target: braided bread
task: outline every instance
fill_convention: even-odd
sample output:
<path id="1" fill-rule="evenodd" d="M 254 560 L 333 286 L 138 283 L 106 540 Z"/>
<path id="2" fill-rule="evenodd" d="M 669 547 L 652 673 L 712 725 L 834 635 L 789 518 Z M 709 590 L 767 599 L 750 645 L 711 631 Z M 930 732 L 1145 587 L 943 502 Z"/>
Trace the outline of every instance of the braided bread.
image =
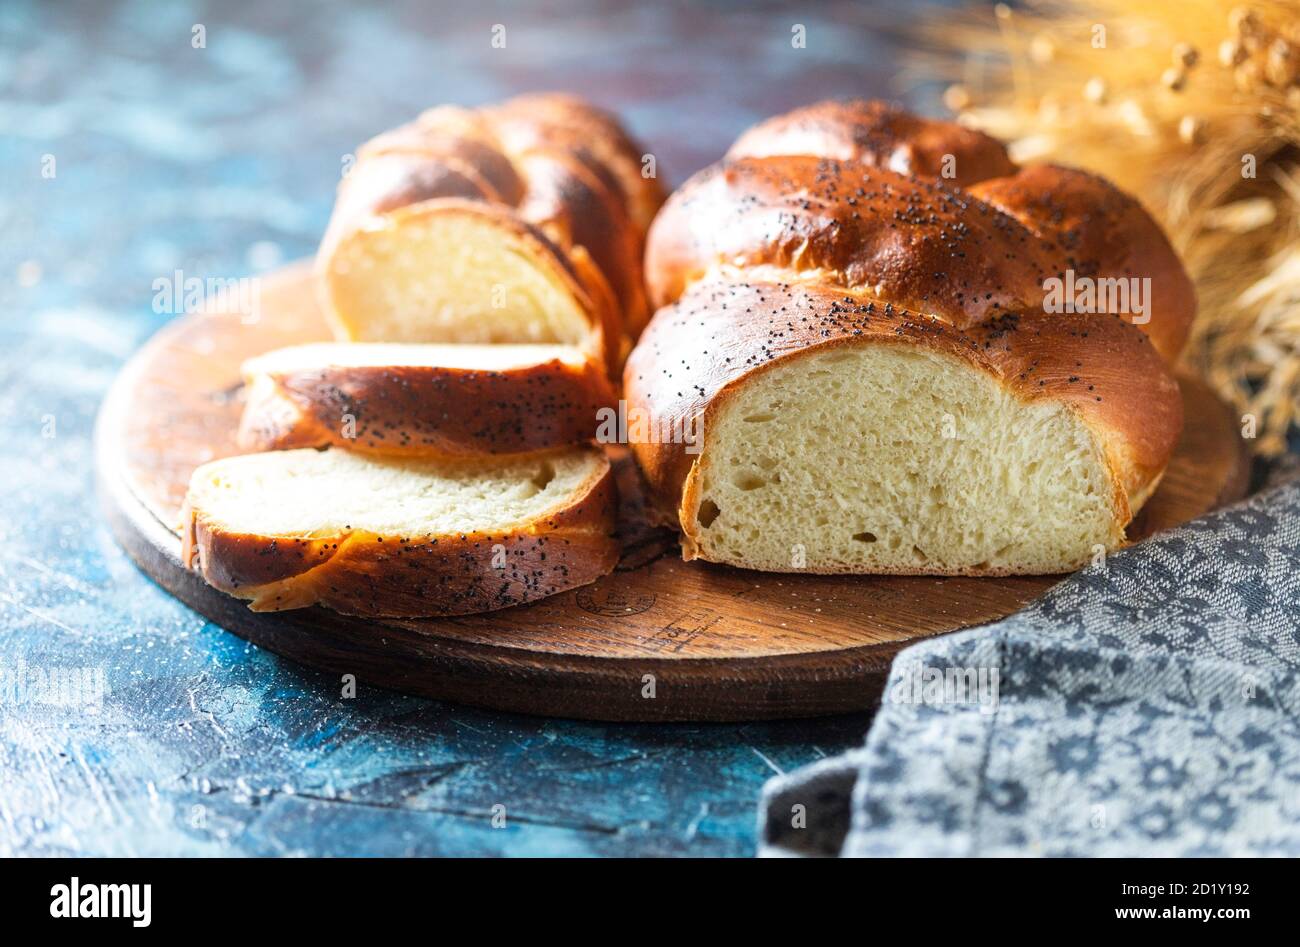
<path id="1" fill-rule="evenodd" d="M 659 309 L 628 360 L 623 378 L 629 413 L 639 412 L 652 432 L 699 430 L 697 442 L 655 436 L 633 446 L 657 502 L 682 529 L 684 556 L 773 571 L 939 574 L 1047 573 L 1070 570 L 1123 543 L 1125 527 L 1157 485 L 1182 428 L 1182 399 L 1169 367 L 1183 346 L 1196 305 L 1191 283 L 1164 235 L 1137 202 L 1094 175 L 1058 167 L 1015 168 L 998 142 L 955 125 L 918 119 L 876 102 L 822 103 L 764 123 L 742 136 L 726 160 L 695 175 L 664 205 L 649 234 L 646 263 L 650 300 Z M 1147 287 L 1140 311 L 1095 311 L 1059 286 Z"/>
<path id="2" fill-rule="evenodd" d="M 316 260 L 323 304 L 340 341 L 526 343 L 581 344 L 613 365 L 645 324 L 647 313 L 641 263 L 645 231 L 663 198 L 657 179 L 642 175 L 641 152 L 611 116 L 573 97 L 533 94 L 475 110 L 443 105 L 423 113 L 416 121 L 373 139 L 358 151 L 356 164 L 341 183 L 334 213 Z"/>

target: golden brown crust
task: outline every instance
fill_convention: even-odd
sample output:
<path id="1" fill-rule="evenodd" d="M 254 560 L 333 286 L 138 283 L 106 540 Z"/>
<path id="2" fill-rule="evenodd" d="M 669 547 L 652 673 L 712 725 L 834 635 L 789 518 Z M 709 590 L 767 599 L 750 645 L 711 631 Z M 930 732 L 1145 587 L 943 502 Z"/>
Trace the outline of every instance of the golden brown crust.
<path id="1" fill-rule="evenodd" d="M 400 208 L 444 198 L 485 202 L 500 207 L 546 236 L 556 253 L 566 258 L 585 252 L 618 305 L 614 318 L 620 330 L 610 342 L 611 351 L 619 351 L 619 333 L 638 334 L 648 315 L 641 264 L 645 231 L 664 196 L 658 180 L 641 176 L 641 152 L 610 115 L 570 96 L 532 95 L 476 110 L 445 106 L 429 110 L 413 122 L 377 137 L 358 150 L 357 162 L 340 186 L 335 211 L 318 255 L 318 270 L 328 272 L 329 260 L 342 240 L 371 220 Z M 588 298 L 605 294 L 590 275 L 585 280 Z M 606 313 L 595 313 L 592 324 L 606 322 Z"/>
<path id="2" fill-rule="evenodd" d="M 670 197 L 649 232 L 645 271 L 651 302 L 656 308 L 672 302 L 693 282 L 719 271 L 736 271 L 739 278 L 809 279 L 841 285 L 964 327 L 1007 312 L 1041 311 L 1050 294 L 1049 280 L 1151 280 L 1141 288 L 1148 311 L 1131 304 L 1122 315 L 1149 335 L 1167 362 L 1177 361 L 1197 307 L 1192 283 L 1162 231 L 1139 202 L 1093 174 L 1052 166 L 1019 169 L 996 160 L 1002 146 L 957 125 L 912 117 L 879 103 L 821 103 L 766 122 L 742 136 L 725 161 L 699 172 Z M 956 148 L 963 173 L 952 181 L 938 180 L 933 164 L 916 156 L 942 154 L 939 148 Z M 905 153 L 914 157 L 887 163 L 882 155 Z M 896 172 L 906 164 L 913 176 Z"/>
<path id="3" fill-rule="evenodd" d="M 834 159 L 888 169 L 906 175 L 944 179 L 960 187 L 1017 171 L 1001 142 L 983 133 L 951 122 L 932 120 L 913 115 L 892 104 L 874 100 L 826 100 L 769 119 L 744 132 L 728 152 L 727 158 L 807 155 Z"/>
<path id="4" fill-rule="evenodd" d="M 617 398 L 602 365 L 590 360 L 575 364 L 557 359 L 498 370 L 481 370 L 430 365 L 368 366 L 320 364 L 283 370 L 267 369 L 268 361 L 256 360 L 256 372 L 246 377 L 248 397 L 239 432 L 239 446 L 250 451 L 335 446 L 366 453 L 408 457 L 493 455 L 523 453 L 589 442 L 595 438 L 599 409 L 616 405 Z"/>
<path id="5" fill-rule="evenodd" d="M 559 93 L 538 93 L 518 96 L 486 110 L 495 119 L 503 137 L 520 151 L 548 143 L 560 145 L 589 163 L 596 163 L 606 168 L 618 181 L 630 214 L 640 233 L 644 234 L 665 196 L 657 177 L 648 177 L 644 172 L 645 150 L 626 133 L 618 119 L 610 113 L 578 97 Z"/>
<path id="6" fill-rule="evenodd" d="M 1056 260 L 1045 253 L 1043 243 L 1016 220 L 950 186 L 846 161 L 797 156 L 728 161 L 700 172 L 673 194 L 652 227 L 647 254 L 647 274 L 652 301 L 658 306 L 674 301 L 688 285 L 721 266 L 743 271 L 761 266 L 778 270 L 778 278 L 804 278 L 870 291 L 878 298 L 917 311 L 937 315 L 961 327 L 1004 312 L 1041 308 L 1044 280 L 1057 274 Z"/>
<path id="7" fill-rule="evenodd" d="M 351 616 L 411 618 L 460 615 L 508 608 L 590 583 L 613 570 L 619 551 L 614 535 L 617 498 L 611 467 L 606 462 L 576 494 L 572 503 L 555 514 L 514 531 L 433 536 L 384 536 L 355 530 L 334 536 L 308 538 L 231 534 L 186 501 L 182 511 L 183 562 L 219 590 L 249 601 L 253 611 L 273 611 L 319 604 Z M 504 566 L 494 569 L 494 545 L 504 547 Z"/>
<path id="8" fill-rule="evenodd" d="M 1115 316 L 1104 314 L 1055 315 L 1037 311 L 976 324 L 964 329 L 835 287 L 804 283 L 713 282 L 696 285 L 674 305 L 658 312 L 627 362 L 623 379 L 629 414 L 643 411 L 653 430 L 701 429 L 707 442 L 711 415 L 722 409 L 731 390 L 779 361 L 805 356 L 830 345 L 909 344 L 953 355 L 986 372 L 1025 401 L 1047 399 L 1069 405 L 1096 436 L 1116 481 L 1116 519 L 1126 524 L 1148 487 L 1164 470 L 1182 427 L 1182 404 L 1175 379 L 1147 338 Z M 682 495 L 699 453 L 688 453 L 685 443 L 637 443 L 632 446 L 658 505 L 685 524 L 689 498 Z"/>
<path id="9" fill-rule="evenodd" d="M 1161 228 L 1136 200 L 1102 178 L 1089 172 L 1051 165 L 1031 166 L 1012 176 L 986 181 L 969 188 L 969 193 L 1019 220 L 1036 236 L 1046 242 L 1060 269 L 1091 279 L 1150 280 L 1145 297 L 1150 309 L 1142 315 L 1125 314 L 1125 321 L 1148 320 L 1140 326 L 1168 361 L 1175 362 L 1185 343 L 1196 312 L 1196 297 L 1193 283 Z"/>
<path id="10" fill-rule="evenodd" d="M 570 248 L 570 256 L 586 252 L 608 285 L 622 315 L 617 325 L 634 337 L 644 328 L 648 313 L 641 262 L 645 232 L 636 228 L 621 198 L 608 180 L 569 152 L 538 152 L 522 153 L 517 160 L 520 171 L 529 183 L 527 195 L 518 212 L 548 235 L 557 246 Z"/>

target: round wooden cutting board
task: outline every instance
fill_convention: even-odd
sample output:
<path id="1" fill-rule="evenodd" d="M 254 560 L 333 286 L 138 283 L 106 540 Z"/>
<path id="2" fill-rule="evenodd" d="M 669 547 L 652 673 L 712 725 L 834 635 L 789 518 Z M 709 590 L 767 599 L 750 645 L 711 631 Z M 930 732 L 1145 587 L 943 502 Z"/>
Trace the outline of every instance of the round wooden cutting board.
<path id="1" fill-rule="evenodd" d="M 490 614 L 438 620 L 365 620 L 315 608 L 279 613 L 253 613 L 240 601 L 213 590 L 180 564 L 177 514 L 191 473 L 200 463 L 239 452 L 233 441 L 242 404 L 241 361 L 279 346 L 328 338 L 305 265 L 261 279 L 255 318 L 218 304 L 170 323 L 135 356 L 114 385 L 98 418 L 96 460 L 103 506 L 117 537 L 142 569 L 164 588 L 214 622 L 270 650 L 315 668 L 354 675 L 360 683 L 503 710 L 600 720 L 744 720 L 808 716 L 867 709 L 878 700 L 891 659 L 911 641 L 996 620 L 1026 605 L 1061 577 L 964 578 L 773 575 L 680 560 L 674 535 L 644 524 L 637 471 L 625 455 L 616 458 L 623 501 L 623 558 L 616 572 L 595 584 L 536 603 Z M 1129 532 L 1135 539 L 1183 522 L 1243 495 L 1247 481 L 1247 458 L 1232 415 L 1201 383 L 1183 379 L 1187 420 L 1182 441 L 1160 488 Z"/>

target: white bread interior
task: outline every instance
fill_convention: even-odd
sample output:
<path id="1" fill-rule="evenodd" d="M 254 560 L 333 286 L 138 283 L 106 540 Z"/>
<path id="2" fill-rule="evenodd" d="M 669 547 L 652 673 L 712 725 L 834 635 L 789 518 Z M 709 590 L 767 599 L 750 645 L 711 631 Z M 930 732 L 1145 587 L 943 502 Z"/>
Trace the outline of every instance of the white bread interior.
<path id="1" fill-rule="evenodd" d="M 519 224 L 513 226 L 495 209 L 462 201 L 435 199 L 394 210 L 345 235 L 324 257 L 322 272 L 327 310 L 340 340 L 424 343 L 553 343 L 579 345 L 598 351 L 603 327 L 592 324 L 591 305 L 556 253 Z"/>
<path id="2" fill-rule="evenodd" d="M 490 372 L 501 372 L 559 361 L 577 368 L 585 365 L 590 357 L 576 346 L 548 344 L 462 344 L 336 343 L 322 342 L 283 347 L 243 362 L 242 371 L 247 380 L 266 374 L 316 370 L 325 366 L 344 368 L 428 367 Z"/>
<path id="3" fill-rule="evenodd" d="M 1052 399 L 1025 400 L 989 373 L 958 357 L 909 345 L 883 343 L 833 347 L 777 362 L 721 394 L 705 417 L 703 448 L 682 493 L 685 555 L 763 570 L 832 573 L 987 574 L 1062 572 L 1084 566 L 1098 549 L 1120 546 L 1128 516 L 1095 436 L 1070 407 Z"/>
<path id="4" fill-rule="evenodd" d="M 202 465 L 193 475 L 186 504 L 209 525 L 227 533 L 272 538 L 325 538 L 356 532 L 395 537 L 426 537 L 480 532 L 491 533 L 530 529 L 533 523 L 568 507 L 583 490 L 609 466 L 600 452 L 584 449 L 501 459 L 441 460 L 376 458 L 341 450 L 296 449 L 230 457 Z"/>

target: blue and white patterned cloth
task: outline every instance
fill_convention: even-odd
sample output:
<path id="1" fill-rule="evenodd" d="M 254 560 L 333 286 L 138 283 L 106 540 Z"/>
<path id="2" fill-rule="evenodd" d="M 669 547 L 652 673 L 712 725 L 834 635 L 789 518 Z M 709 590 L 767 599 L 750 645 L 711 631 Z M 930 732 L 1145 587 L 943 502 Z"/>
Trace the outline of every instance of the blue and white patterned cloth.
<path id="1" fill-rule="evenodd" d="M 1129 856 L 1300 855 L 1300 484 L 1292 466 L 1281 483 L 1237 506 L 1146 541 L 1064 581 L 1030 608 L 999 623 L 924 642 L 899 654 L 864 748 L 769 781 L 764 791 L 760 816 L 760 855 L 928 856 L 1073 855 Z"/>

